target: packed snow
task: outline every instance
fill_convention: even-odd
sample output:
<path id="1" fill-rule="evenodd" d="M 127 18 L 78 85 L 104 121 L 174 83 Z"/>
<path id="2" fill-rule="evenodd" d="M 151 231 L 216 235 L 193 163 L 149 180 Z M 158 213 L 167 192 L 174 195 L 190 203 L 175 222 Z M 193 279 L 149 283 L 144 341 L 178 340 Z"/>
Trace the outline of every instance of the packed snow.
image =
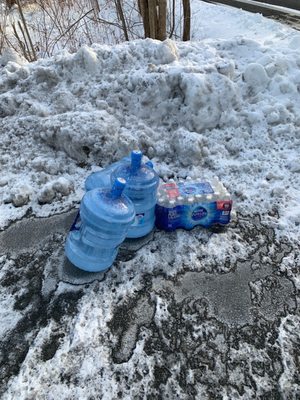
<path id="1" fill-rule="evenodd" d="M 300 33 L 263 17 L 228 8 L 199 2 L 193 4 L 194 25 L 191 42 L 137 40 L 113 46 L 96 44 L 84 46 L 76 53 L 61 52 L 50 58 L 27 64 L 10 51 L 0 56 L 0 132 L 1 136 L 0 171 L 0 228 L 4 229 L 26 215 L 49 216 L 78 207 L 83 194 L 83 182 L 89 174 L 125 156 L 133 149 L 141 149 L 147 158 L 152 159 L 161 179 L 193 177 L 211 178 L 217 175 L 233 196 L 234 211 L 244 216 L 259 214 L 264 225 L 274 229 L 277 237 L 296 243 L 299 239 L 300 211 Z M 134 259 L 119 264 L 106 279 L 105 284 L 96 283 L 83 295 L 77 315 L 65 317 L 64 336 L 54 357 L 44 362 L 40 361 L 41 345 L 59 328 L 56 321 L 46 324 L 36 336 L 17 375 L 10 380 L 8 390 L 2 399 L 82 398 L 117 399 L 120 385 L 124 388 L 123 399 L 140 399 L 151 383 L 155 361 L 163 364 L 163 358 L 145 355 L 142 350 L 151 332 L 147 324 L 139 331 L 133 326 L 130 334 L 137 337 L 136 347 L 128 363 L 111 365 L 111 349 L 115 340 L 108 328 L 114 308 L 125 298 L 141 289 L 143 284 L 136 272 L 152 274 L 160 257 L 160 268 L 170 279 L 188 263 L 193 270 L 200 268 L 199 252 L 215 262 L 206 272 L 228 272 L 227 258 L 234 262 L 251 257 L 256 245 L 239 240 L 241 232 L 229 230 L 226 234 L 213 236 L 209 242 L 202 231 L 176 231 L 171 238 L 162 232 L 157 232 L 155 240 Z M 285 350 L 299 344 L 299 317 L 289 315 L 281 320 L 278 348 L 284 362 L 284 370 L 279 383 L 282 392 L 289 394 L 299 392 L 299 385 L 293 381 L 297 369 L 295 354 Z M 241 362 L 262 363 L 270 356 L 265 348 L 260 351 L 248 344 L 239 349 L 227 349 L 219 323 L 214 319 L 205 325 L 197 325 L 197 338 L 205 337 L 205 328 L 212 336 L 212 349 L 217 349 L 219 374 L 226 375 L 221 362 L 222 355 L 229 354 L 232 364 Z M 1 293 L 1 306 L 9 311 L 9 317 L 3 317 L 3 335 L 15 326 L 21 314 L 12 307 L 12 293 Z M 299 287 L 294 255 L 282 259 L 281 270 Z M 186 398 L 176 379 L 180 366 L 178 359 L 170 372 L 169 393 L 178 393 L 180 398 Z M 153 293 L 157 309 L 155 316 L 158 325 L 171 318 L 162 298 Z M 254 394 L 248 386 L 243 397 L 237 397 L 239 392 L 223 387 L 220 395 L 224 398 L 253 398 Z M 258 393 L 263 395 L 273 383 L 269 376 L 260 379 L 256 374 Z M 243 372 L 237 365 L 230 377 L 235 388 L 242 384 Z M 0 258 L 3 273 L 19 264 L 17 259 Z M 78 380 L 69 384 L 60 380 L 62 374 L 76 372 Z M 276 255 L 276 245 L 263 255 L 266 266 Z M 64 283 L 59 283 L 56 294 L 78 290 Z M 197 399 L 209 398 L 204 387 L 197 385 Z M 136 306 L 142 313 L 150 304 L 141 302 Z M 136 370 L 143 372 L 138 382 L 133 379 Z M 55 257 L 47 247 L 44 252 L 49 257 Z M 193 383 L 193 370 L 189 371 L 188 380 Z M 262 234 L 254 240 L 265 242 Z"/>
<path id="2" fill-rule="evenodd" d="M 1 166 L 1 227 L 22 216 L 31 209 L 34 215 L 42 216 L 68 209 L 79 202 L 83 193 L 83 182 L 90 172 L 122 157 L 134 148 L 140 148 L 146 156 L 153 160 L 162 178 L 177 176 L 208 177 L 218 175 L 233 195 L 237 211 L 261 212 L 270 224 L 288 235 L 297 234 L 300 221 L 299 195 L 300 57 L 298 49 L 300 38 L 299 33 L 274 22 L 264 20 L 264 31 L 269 27 L 269 33 L 255 40 L 263 18 L 246 14 L 244 28 L 248 36 L 235 36 L 243 18 L 235 11 L 225 9 L 234 27 L 231 39 L 223 35 L 226 26 L 219 25 L 213 36 L 204 38 L 200 31 L 200 40 L 184 43 L 168 40 L 163 43 L 147 40 L 137 40 L 112 47 L 94 44 L 90 47 L 84 47 L 74 54 L 63 53 L 31 64 L 5 60 L 6 65 L 1 69 L 0 104 L 2 141 Z M 279 212 L 279 218 L 267 217 L 268 212 Z M 207 6 L 202 7 L 212 13 L 214 9 Z"/>

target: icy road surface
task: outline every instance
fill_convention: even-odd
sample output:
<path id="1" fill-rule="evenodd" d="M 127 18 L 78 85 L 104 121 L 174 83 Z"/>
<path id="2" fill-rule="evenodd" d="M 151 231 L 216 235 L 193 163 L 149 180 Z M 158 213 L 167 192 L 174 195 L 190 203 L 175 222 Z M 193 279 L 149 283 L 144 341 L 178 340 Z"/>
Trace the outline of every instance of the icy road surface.
<path id="1" fill-rule="evenodd" d="M 174 233 L 155 232 L 143 241 L 123 244 L 117 261 L 107 273 L 94 274 L 81 272 L 67 264 L 63 254 L 63 246 L 67 227 L 75 216 L 72 212 L 44 219 L 24 219 L 0 234 L 0 250 L 7 249 L 9 255 L 2 257 L 1 291 L 14 298 L 13 318 L 8 325 L 1 346 L 1 372 L 2 390 L 9 378 L 19 372 L 18 378 L 13 379 L 13 389 L 2 398 L 69 398 L 146 399 L 243 398 L 280 398 L 280 392 L 295 399 L 299 393 L 297 358 L 299 342 L 298 294 L 293 280 L 285 267 L 296 249 L 286 240 L 276 240 L 274 231 L 262 224 L 258 215 L 252 217 L 240 215 L 230 228 L 206 230 L 197 227 L 191 233 L 179 230 Z M 229 256 L 221 266 L 219 261 L 208 261 L 200 249 L 217 239 L 223 241 L 236 236 L 249 250 L 234 261 Z M 189 235 L 192 244 L 199 248 L 199 252 L 191 251 L 186 242 L 186 257 L 181 269 L 177 265 L 181 260 L 176 249 Z M 149 257 L 155 268 L 150 272 L 147 267 Z M 217 273 L 226 266 L 226 273 Z M 39 233 L 32 238 L 31 231 Z"/>

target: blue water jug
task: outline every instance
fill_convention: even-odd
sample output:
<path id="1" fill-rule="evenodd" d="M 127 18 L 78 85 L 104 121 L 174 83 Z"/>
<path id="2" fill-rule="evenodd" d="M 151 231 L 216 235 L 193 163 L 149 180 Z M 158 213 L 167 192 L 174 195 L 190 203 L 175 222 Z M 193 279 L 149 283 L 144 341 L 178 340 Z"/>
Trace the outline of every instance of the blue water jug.
<path id="1" fill-rule="evenodd" d="M 97 171 L 93 173 L 88 176 L 85 182 L 85 190 L 88 191 L 97 188 L 111 188 L 111 175 L 114 170 L 124 163 L 130 161 L 130 157 L 124 157 L 124 158 L 106 167 L 99 171 Z"/>
<path id="2" fill-rule="evenodd" d="M 124 240 L 130 226 L 133 222 L 135 218 L 135 210 L 132 202 L 123 192 L 126 182 L 123 178 L 117 178 L 114 182 L 112 189 L 95 189 L 90 191 L 85 194 L 82 200 L 78 216 L 74 222 L 68 235 L 65 247 L 65 253 L 68 259 L 77 267 L 83 270 L 91 272 L 97 272 L 105 270 L 111 266 L 115 259 L 118 251 L 118 247 Z"/>
<path id="3" fill-rule="evenodd" d="M 155 213 L 156 197 L 159 180 L 158 174 L 154 171 L 152 163 L 142 164 L 142 151 L 132 151 L 130 161 L 125 161 L 117 168 L 112 173 L 112 182 L 118 176 L 124 178 L 127 183 L 124 192 L 130 199 L 133 202 L 136 214 L 134 223 L 131 226 L 128 231 L 127 238 L 137 238 L 142 237 L 149 233 L 153 229 L 155 221 Z"/>
<path id="4" fill-rule="evenodd" d="M 131 159 L 129 155 L 116 162 L 111 164 L 99 171 L 94 172 L 88 176 L 85 182 L 85 190 L 88 191 L 97 188 L 111 188 L 112 184 L 111 183 L 111 176 L 114 171 L 123 164 L 130 162 Z M 153 168 L 153 164 L 150 160 L 145 163 L 145 164 L 151 168 Z"/>

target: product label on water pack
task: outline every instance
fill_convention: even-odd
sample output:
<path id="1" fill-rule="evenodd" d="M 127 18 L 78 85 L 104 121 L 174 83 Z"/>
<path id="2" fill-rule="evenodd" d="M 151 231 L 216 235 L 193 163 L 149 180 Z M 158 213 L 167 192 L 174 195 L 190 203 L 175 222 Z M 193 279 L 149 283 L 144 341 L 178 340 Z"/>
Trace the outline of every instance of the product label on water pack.
<path id="1" fill-rule="evenodd" d="M 181 220 L 182 216 L 183 206 L 178 206 L 169 209 L 158 205 L 156 207 L 156 225 L 161 229 L 170 230 L 174 230 L 181 227 Z"/>
<path id="2" fill-rule="evenodd" d="M 169 208 L 158 205 L 156 207 L 156 226 L 161 229 L 172 231 L 178 228 L 191 229 L 198 225 L 205 227 L 209 227 L 215 224 L 219 224 L 224 225 L 230 223 L 230 210 L 231 212 L 232 200 L 217 202 L 213 201 L 208 203 L 197 203 L 190 205 L 181 205 Z"/>
<path id="3" fill-rule="evenodd" d="M 201 219 L 206 217 L 207 215 L 207 211 L 204 207 L 200 206 L 197 206 L 192 212 L 191 216 L 192 220 L 196 221 L 201 220 Z"/>

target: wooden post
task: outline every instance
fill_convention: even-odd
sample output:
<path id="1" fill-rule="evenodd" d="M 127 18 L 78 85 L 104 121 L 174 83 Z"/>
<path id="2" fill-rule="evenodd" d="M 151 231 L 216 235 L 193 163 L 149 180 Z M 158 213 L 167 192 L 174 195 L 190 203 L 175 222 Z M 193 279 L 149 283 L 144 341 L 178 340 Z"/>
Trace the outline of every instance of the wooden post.
<path id="1" fill-rule="evenodd" d="M 191 17 L 190 0 L 182 0 L 183 4 L 183 15 L 184 19 L 183 24 L 183 41 L 186 41 L 190 40 L 190 23 Z"/>
<path id="2" fill-rule="evenodd" d="M 167 5 L 167 0 L 158 0 L 159 2 L 159 6 L 158 25 L 158 36 L 157 38 L 162 41 L 166 39 L 166 25 Z"/>
<path id="3" fill-rule="evenodd" d="M 144 34 L 146 38 L 149 37 L 150 37 L 150 33 L 149 18 L 148 1 L 146 0 L 140 0 L 138 1 L 139 11 L 143 20 Z"/>
<path id="4" fill-rule="evenodd" d="M 138 0 L 139 11 L 142 17 L 145 35 L 145 37 L 149 37 L 153 39 L 164 40 L 166 39 L 167 9 L 167 0 Z"/>
<path id="5" fill-rule="evenodd" d="M 149 14 L 149 20 L 150 34 L 150 38 L 155 39 L 157 38 L 156 34 L 157 26 L 157 17 L 156 4 L 156 0 L 148 0 Z"/>

